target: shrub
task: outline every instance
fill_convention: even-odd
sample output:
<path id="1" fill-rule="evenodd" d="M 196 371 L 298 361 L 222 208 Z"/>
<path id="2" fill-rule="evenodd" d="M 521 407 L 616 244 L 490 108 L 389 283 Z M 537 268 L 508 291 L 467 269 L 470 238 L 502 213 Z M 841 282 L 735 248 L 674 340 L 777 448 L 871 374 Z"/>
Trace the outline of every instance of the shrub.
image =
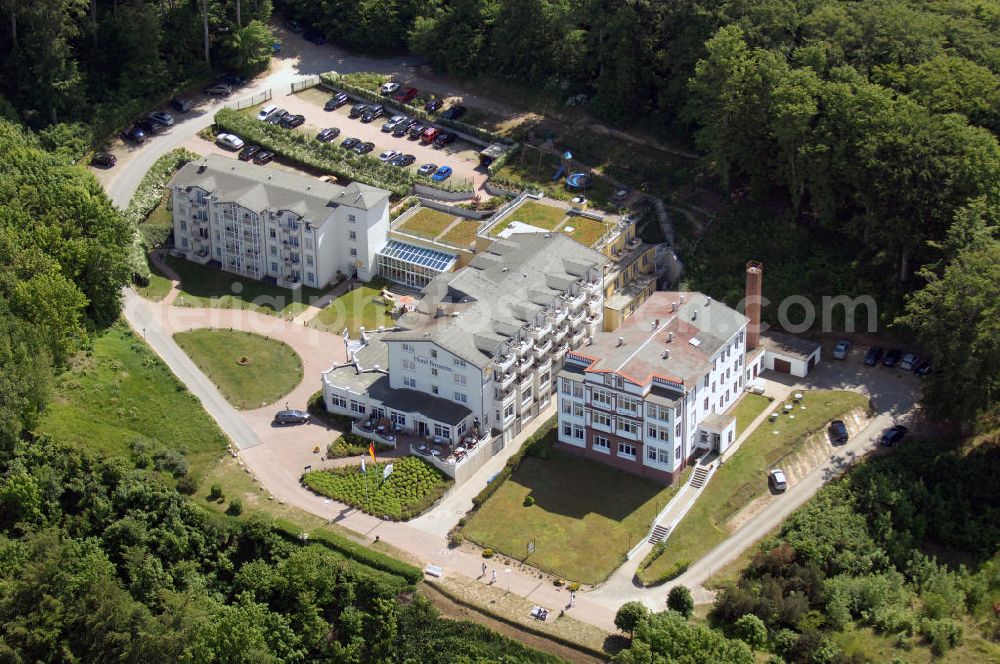
<path id="1" fill-rule="evenodd" d="M 677 562 L 665 570 L 660 574 L 650 579 L 643 578 L 640 574 L 640 579 L 645 585 L 650 586 L 659 585 L 668 581 L 675 579 L 686 571 L 691 561 L 683 560 Z"/>
<path id="2" fill-rule="evenodd" d="M 693 612 L 695 604 L 690 589 L 683 585 L 676 585 L 668 592 L 667 603 L 668 608 L 681 614 L 686 618 L 690 618 Z"/>
<path id="3" fill-rule="evenodd" d="M 579 591 L 581 584 L 578 582 L 572 582 L 567 585 L 567 589 L 572 592 L 576 592 Z"/>
<path id="4" fill-rule="evenodd" d="M 493 550 L 489 548 L 484 548 L 482 552 L 482 557 L 488 559 L 492 558 L 495 555 Z"/>
<path id="5" fill-rule="evenodd" d="M 745 614 L 738 619 L 734 626 L 734 632 L 735 636 L 749 645 L 752 650 L 757 651 L 761 649 L 766 645 L 768 636 L 768 631 L 764 623 L 760 618 L 753 614 Z"/>
<path id="6" fill-rule="evenodd" d="M 464 538 L 458 528 L 454 528 L 449 532 L 448 537 L 449 542 L 450 546 L 457 548 L 464 542 Z"/>
<path id="7" fill-rule="evenodd" d="M 153 456 L 154 466 L 157 470 L 169 472 L 176 477 L 179 477 L 187 474 L 190 464 L 179 451 L 163 449 L 156 452 Z"/>
<path id="8" fill-rule="evenodd" d="M 621 630 L 634 634 L 635 629 L 649 616 L 649 610 L 641 603 L 637 601 L 630 601 L 621 605 L 616 614 L 614 621 L 615 626 Z"/>
<path id="9" fill-rule="evenodd" d="M 535 504 L 535 498 L 529 495 L 524 498 L 523 504 L 525 507 L 529 507 Z"/>
<path id="10" fill-rule="evenodd" d="M 947 650 L 958 645 L 961 641 L 962 633 L 961 626 L 955 621 L 951 619 L 940 619 L 934 620 L 926 619 L 921 622 L 921 631 L 930 645 L 932 651 L 938 656 L 943 656 Z"/>
<path id="11" fill-rule="evenodd" d="M 555 587 L 561 587 L 564 585 L 564 581 L 559 578 L 555 578 L 557 579 L 554 579 L 553 583 Z"/>
<path id="12" fill-rule="evenodd" d="M 213 484 L 210 490 L 209 499 L 215 501 L 219 500 L 223 498 L 223 494 L 222 487 L 218 484 Z"/>
<path id="13" fill-rule="evenodd" d="M 311 417 L 324 425 L 342 432 L 350 432 L 353 421 L 353 419 L 347 416 L 329 412 L 326 407 L 323 397 L 322 391 L 318 391 L 311 396 L 307 405 L 307 409 Z"/>
<path id="14" fill-rule="evenodd" d="M 244 510 L 244 507 L 241 499 L 237 498 L 233 498 L 230 502 L 228 507 L 226 513 L 231 516 L 238 516 L 242 514 Z"/>
<path id="15" fill-rule="evenodd" d="M 179 492 L 188 495 L 192 495 L 196 493 L 198 488 L 197 480 L 189 474 L 186 474 L 179 479 L 176 484 L 176 487 Z"/>

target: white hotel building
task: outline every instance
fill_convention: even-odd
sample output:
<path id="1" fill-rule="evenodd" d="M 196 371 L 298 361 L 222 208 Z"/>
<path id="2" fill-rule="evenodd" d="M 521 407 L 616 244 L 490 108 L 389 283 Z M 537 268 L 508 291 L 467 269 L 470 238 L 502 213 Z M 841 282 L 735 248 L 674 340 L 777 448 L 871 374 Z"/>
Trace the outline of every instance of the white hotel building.
<path id="1" fill-rule="evenodd" d="M 333 281 L 338 272 L 367 281 L 375 274 L 377 253 L 385 246 L 389 225 L 389 192 L 358 183 L 343 187 L 270 167 L 263 167 L 218 155 L 211 155 L 184 165 L 171 181 L 175 250 L 186 259 L 202 264 L 217 262 L 223 270 L 258 280 L 272 278 L 283 287 L 296 288 L 303 284 L 321 289 Z"/>
<path id="2" fill-rule="evenodd" d="M 459 272 L 439 275 L 427 287 L 416 309 L 400 318 L 396 331 L 364 333 L 359 341 L 347 339 L 348 363 L 335 366 L 322 375 L 324 397 L 328 410 L 365 420 L 391 421 L 409 432 L 457 441 L 473 429 L 481 436 L 496 434 L 508 441 L 551 400 L 554 376 L 568 354 L 601 329 L 603 307 L 602 276 L 607 257 L 559 233 L 555 234 L 520 234 L 496 242 Z"/>

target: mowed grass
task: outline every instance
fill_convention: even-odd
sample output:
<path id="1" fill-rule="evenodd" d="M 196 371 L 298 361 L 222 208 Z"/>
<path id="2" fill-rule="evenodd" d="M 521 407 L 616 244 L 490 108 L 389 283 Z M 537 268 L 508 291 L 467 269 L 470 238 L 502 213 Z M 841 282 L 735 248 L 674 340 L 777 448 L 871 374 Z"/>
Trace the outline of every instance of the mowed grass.
<path id="1" fill-rule="evenodd" d="M 462 219 L 449 229 L 440 239 L 440 241 L 457 247 L 468 248 L 475 239 L 481 222 L 469 219 Z"/>
<path id="2" fill-rule="evenodd" d="M 223 396 L 237 408 L 254 409 L 274 402 L 290 392 L 300 383 L 303 377 L 302 362 L 297 353 L 285 343 L 248 332 L 214 329 L 200 329 L 175 334 L 174 339 L 196 364 L 215 384 Z M 250 363 L 242 366 L 238 360 L 245 357 Z"/>
<path id="3" fill-rule="evenodd" d="M 431 208 L 421 208 L 404 222 L 399 228 L 402 231 L 413 235 L 430 239 L 436 239 L 457 217 Z"/>
<path id="4" fill-rule="evenodd" d="M 905 647 L 897 647 L 898 638 L 894 635 L 876 633 L 872 628 L 859 626 L 855 623 L 848 623 L 843 630 L 827 632 L 828 637 L 843 650 L 847 657 L 856 656 L 865 661 L 882 662 L 891 662 L 898 658 L 910 664 L 975 664 L 1000 661 L 1000 644 L 988 640 L 982 637 L 970 618 L 966 616 L 959 621 L 963 629 L 963 640 L 957 647 L 951 648 L 942 656 L 936 656 L 920 637 L 904 638 Z"/>
<path id="5" fill-rule="evenodd" d="M 321 297 L 325 291 L 304 286 L 295 291 L 227 272 L 211 266 L 203 266 L 186 260 L 168 256 L 165 261 L 181 276 L 180 292 L 173 305 L 213 308 L 245 309 L 271 315 L 286 317 L 294 316 L 306 309 L 311 301 Z"/>
<path id="6" fill-rule="evenodd" d="M 515 209 L 499 224 L 492 230 L 491 235 L 496 237 L 513 222 L 517 221 L 547 230 L 555 229 L 567 215 L 564 209 L 532 201 L 526 201 Z"/>
<path id="7" fill-rule="evenodd" d="M 191 464 L 191 473 L 198 478 L 226 451 L 227 439 L 194 396 L 190 394 L 163 363 L 124 323 L 118 323 L 94 339 L 92 351 L 80 353 L 57 380 L 52 399 L 37 426 L 37 432 L 108 456 L 130 456 L 133 443 L 142 442 L 155 449 L 170 449 L 182 452 Z"/>
<path id="8" fill-rule="evenodd" d="M 737 405 L 734 412 L 736 420 L 736 436 L 741 435 L 753 420 L 771 404 L 772 400 L 764 396 L 750 393 L 744 393 L 743 397 Z"/>
<path id="9" fill-rule="evenodd" d="M 803 444 L 810 433 L 826 428 L 830 420 L 840 417 L 855 408 L 865 408 L 869 402 L 865 396 L 853 392 L 817 390 L 803 392 L 806 410 L 794 409 L 794 419 L 782 414 L 775 423 L 763 422 L 718 470 L 692 508 L 670 535 L 664 553 L 647 568 L 640 571 L 640 578 L 647 581 L 658 577 L 661 573 L 677 564 L 694 562 L 730 535 L 726 522 L 752 500 L 768 491 L 767 474 L 774 463 Z"/>
<path id="10" fill-rule="evenodd" d="M 151 301 L 158 301 L 163 299 L 170 292 L 172 285 L 171 280 L 163 274 L 157 265 L 149 260 L 150 274 L 149 283 L 144 287 L 135 286 L 135 289 L 142 297 Z"/>
<path id="11" fill-rule="evenodd" d="M 374 330 L 381 326 L 391 327 L 394 323 L 381 298 L 381 290 L 363 285 L 342 295 L 334 300 L 314 317 L 310 323 L 314 327 L 337 334 L 341 334 L 345 327 L 349 330 L 352 337 L 356 337 L 362 325 L 367 330 Z"/>
<path id="12" fill-rule="evenodd" d="M 520 560 L 525 558 L 528 541 L 535 540 L 535 551 L 525 559 L 527 563 L 569 579 L 587 583 L 596 583 L 604 580 L 620 565 L 626 552 L 648 534 L 653 519 L 675 493 L 683 480 L 667 487 L 596 462 L 560 453 L 553 453 L 547 460 L 527 456 L 513 474 L 475 513 L 463 529 L 463 534 L 476 543 Z M 530 495 L 536 501 L 531 507 L 524 506 L 524 499 Z"/>
<path id="13" fill-rule="evenodd" d="M 587 246 L 591 246 L 601 238 L 610 226 L 610 224 L 579 216 L 574 216 L 567 220 L 561 229 L 574 239 Z M 571 227 L 572 231 L 567 230 Z"/>

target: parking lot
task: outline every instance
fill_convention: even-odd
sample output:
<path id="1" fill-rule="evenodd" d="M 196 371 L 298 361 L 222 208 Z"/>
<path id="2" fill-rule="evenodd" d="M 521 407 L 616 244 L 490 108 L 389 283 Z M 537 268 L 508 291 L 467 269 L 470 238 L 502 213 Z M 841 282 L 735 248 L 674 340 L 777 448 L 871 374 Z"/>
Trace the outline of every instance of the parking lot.
<path id="1" fill-rule="evenodd" d="M 431 163 L 441 166 L 450 166 L 454 171 L 448 181 L 453 185 L 469 183 L 472 189 L 479 189 L 488 177 L 485 169 L 479 167 L 478 146 L 469 142 L 460 140 L 441 148 L 405 137 L 396 137 L 381 131 L 382 124 L 395 112 L 387 108 L 386 115 L 369 123 L 363 123 L 358 119 L 349 119 L 348 114 L 353 101 L 335 111 L 325 111 L 322 106 L 332 95 L 319 88 L 314 88 L 292 95 L 276 96 L 269 103 L 305 117 L 305 124 L 295 130 L 314 136 L 321 128 L 338 127 L 342 132 L 335 141 L 338 145 L 351 136 L 366 142 L 372 142 L 376 146 L 370 156 L 375 157 L 383 151 L 390 149 L 415 156 L 416 162 L 408 168 L 415 171 L 422 164 Z"/>

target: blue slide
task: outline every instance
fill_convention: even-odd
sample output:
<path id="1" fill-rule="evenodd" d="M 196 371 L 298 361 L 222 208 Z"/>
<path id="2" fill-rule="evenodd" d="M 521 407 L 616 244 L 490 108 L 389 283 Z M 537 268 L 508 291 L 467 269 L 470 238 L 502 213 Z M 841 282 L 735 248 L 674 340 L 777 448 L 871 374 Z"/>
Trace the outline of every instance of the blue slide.
<path id="1" fill-rule="evenodd" d="M 559 180 L 565 172 L 565 165 L 560 165 L 555 173 L 552 178 L 552 182 L 553 181 Z"/>

